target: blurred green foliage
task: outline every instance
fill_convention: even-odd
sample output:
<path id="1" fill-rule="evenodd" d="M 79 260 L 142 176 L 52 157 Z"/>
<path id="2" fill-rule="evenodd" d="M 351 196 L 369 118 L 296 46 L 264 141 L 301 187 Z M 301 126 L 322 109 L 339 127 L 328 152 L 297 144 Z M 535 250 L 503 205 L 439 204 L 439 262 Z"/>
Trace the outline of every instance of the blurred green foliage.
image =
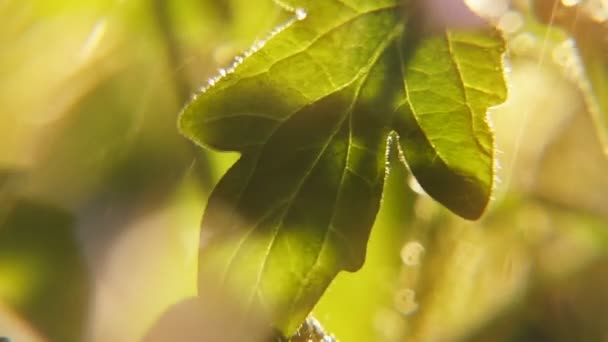
<path id="1" fill-rule="evenodd" d="M 0 273 L 2 277 L 0 284 L 0 297 L 3 303 L 12 307 L 32 324 L 38 327 L 51 341 L 75 341 L 82 340 L 88 315 L 88 307 L 91 285 L 88 272 L 77 237 L 73 217 L 63 211 L 38 203 L 26 200 L 15 200 L 10 203 L 0 203 Z"/>
<path id="2" fill-rule="evenodd" d="M 0 230 L 0 334 L 16 341 L 136 341 L 150 332 L 172 305 L 195 294 L 199 220 L 211 187 L 234 161 L 234 157 L 196 150 L 176 132 L 177 114 L 190 96 L 221 68 L 286 17 L 271 0 L 99 1 L 6 1 L 0 2 Z M 393 169 L 368 249 L 367 263 L 359 273 L 341 273 L 313 311 L 323 326 L 342 341 L 538 341 L 602 341 L 608 337 L 605 325 L 608 279 L 608 193 L 607 162 L 588 116 L 587 102 L 578 84 L 564 73 L 561 45 L 569 36 L 568 31 L 548 33 L 543 20 L 537 20 L 532 1 L 512 1 L 508 12 L 490 18 L 501 25 L 521 19 L 523 24 L 506 32 L 510 51 L 510 101 L 492 112 L 502 168 L 490 211 L 479 223 L 464 223 L 431 201 L 413 182 L 405 183 L 407 169 Z M 402 258 L 402 247 L 416 241 L 423 247 L 418 264 Z M 601 38 L 605 21 L 588 16 L 595 24 L 584 28 Z M 606 70 L 605 55 L 586 52 L 598 70 Z M 600 90 L 592 95 L 604 104 L 607 96 Z M 602 1 L 584 1 L 575 9 Z M 193 320 L 203 330 L 206 322 Z M 179 341 L 180 330 L 171 333 Z M 568 28 L 561 20 L 555 24 Z"/>

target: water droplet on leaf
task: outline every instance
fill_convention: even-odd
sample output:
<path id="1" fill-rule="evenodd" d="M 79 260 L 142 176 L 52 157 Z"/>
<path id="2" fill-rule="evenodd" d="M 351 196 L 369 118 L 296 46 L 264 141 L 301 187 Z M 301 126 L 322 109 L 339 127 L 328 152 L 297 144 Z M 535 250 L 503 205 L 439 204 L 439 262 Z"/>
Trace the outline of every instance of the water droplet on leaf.
<path id="1" fill-rule="evenodd" d="M 307 16 L 307 12 L 304 10 L 300 8 L 299 8 L 295 10 L 295 12 L 297 20 L 304 20 Z"/>

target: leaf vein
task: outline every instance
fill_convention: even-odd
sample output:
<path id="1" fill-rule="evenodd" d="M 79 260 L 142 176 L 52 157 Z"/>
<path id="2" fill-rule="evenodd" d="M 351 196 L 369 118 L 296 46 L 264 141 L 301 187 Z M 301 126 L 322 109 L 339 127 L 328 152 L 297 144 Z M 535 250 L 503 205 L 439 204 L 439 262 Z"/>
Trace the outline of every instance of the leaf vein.
<path id="1" fill-rule="evenodd" d="M 445 31 L 445 39 L 446 39 L 450 57 L 450 60 L 453 64 L 457 72 L 456 72 L 463 88 L 464 104 L 468 110 L 469 114 L 469 119 L 471 131 L 471 134 L 479 150 L 484 154 L 488 156 L 492 157 L 491 152 L 486 149 L 479 139 L 478 135 L 476 134 L 478 130 L 477 129 L 474 117 L 475 113 L 470 105 L 470 104 L 462 71 L 454 51 L 451 38 L 449 31 Z"/>

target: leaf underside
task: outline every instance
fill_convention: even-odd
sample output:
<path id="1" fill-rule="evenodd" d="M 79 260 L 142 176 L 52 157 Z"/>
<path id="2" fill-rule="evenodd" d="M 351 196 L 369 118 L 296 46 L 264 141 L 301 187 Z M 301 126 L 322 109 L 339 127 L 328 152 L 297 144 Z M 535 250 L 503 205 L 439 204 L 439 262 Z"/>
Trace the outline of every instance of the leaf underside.
<path id="1" fill-rule="evenodd" d="M 471 219 L 479 217 L 488 203 L 494 178 L 493 137 L 486 118 L 487 108 L 504 101 L 506 93 L 502 70 L 503 40 L 497 32 L 489 28 L 467 32 L 447 31 L 420 39 L 410 40 L 412 28 L 397 0 L 341 0 L 319 1 L 293 0 L 293 7 L 306 9 L 306 18 L 298 11 L 299 20 L 293 19 L 235 68 L 194 99 L 184 110 L 179 121 L 181 132 L 197 143 L 216 150 L 241 152 L 241 157 L 214 189 L 203 217 L 199 274 L 199 292 L 204 295 L 206 286 L 219 279 L 220 285 L 243 303 L 245 313 L 261 310 L 274 325 L 288 335 L 297 329 L 339 270 L 356 271 L 362 264 L 370 231 L 380 204 L 387 165 L 387 151 L 396 137 L 409 168 L 429 195 L 460 216 Z"/>

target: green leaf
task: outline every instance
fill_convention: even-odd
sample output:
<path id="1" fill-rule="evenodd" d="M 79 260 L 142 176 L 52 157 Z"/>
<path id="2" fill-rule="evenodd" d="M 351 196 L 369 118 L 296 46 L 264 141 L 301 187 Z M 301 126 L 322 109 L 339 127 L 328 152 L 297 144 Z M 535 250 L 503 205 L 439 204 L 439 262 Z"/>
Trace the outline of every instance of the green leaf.
<path id="1" fill-rule="evenodd" d="M 406 160 L 415 175 L 429 194 L 461 216 L 476 219 L 484 210 L 491 192 L 493 176 L 493 151 L 492 134 L 486 121 L 486 108 L 503 100 L 505 93 L 501 64 L 503 41 L 495 31 L 451 32 L 418 40 L 410 39 L 408 21 L 398 0 L 295 1 L 287 6 L 294 12 L 294 19 L 277 29 L 269 40 L 245 54 L 247 58 L 237 58 L 238 64 L 221 73 L 181 114 L 179 126 L 183 133 L 200 145 L 224 151 L 238 151 L 243 155 L 221 180 L 212 193 L 202 222 L 199 292 L 202 297 L 216 278 L 229 295 L 241 299 L 246 314 L 258 309 L 287 336 L 297 329 L 330 282 L 340 270 L 355 271 L 362 265 L 370 231 L 380 204 L 387 165 L 387 152 L 398 133 Z"/>
<path id="2" fill-rule="evenodd" d="M 406 63 L 403 71 L 406 96 L 395 119 L 395 128 L 400 136 L 400 142 L 410 169 L 427 193 L 451 210 L 465 218 L 474 219 L 481 216 L 490 198 L 494 175 L 494 148 L 493 135 L 486 116 L 487 107 L 502 103 L 506 97 L 506 89 L 503 78 L 501 57 L 504 43 L 497 32 L 447 32 L 443 35 L 432 37 L 423 41 L 417 46 L 410 60 Z"/>

